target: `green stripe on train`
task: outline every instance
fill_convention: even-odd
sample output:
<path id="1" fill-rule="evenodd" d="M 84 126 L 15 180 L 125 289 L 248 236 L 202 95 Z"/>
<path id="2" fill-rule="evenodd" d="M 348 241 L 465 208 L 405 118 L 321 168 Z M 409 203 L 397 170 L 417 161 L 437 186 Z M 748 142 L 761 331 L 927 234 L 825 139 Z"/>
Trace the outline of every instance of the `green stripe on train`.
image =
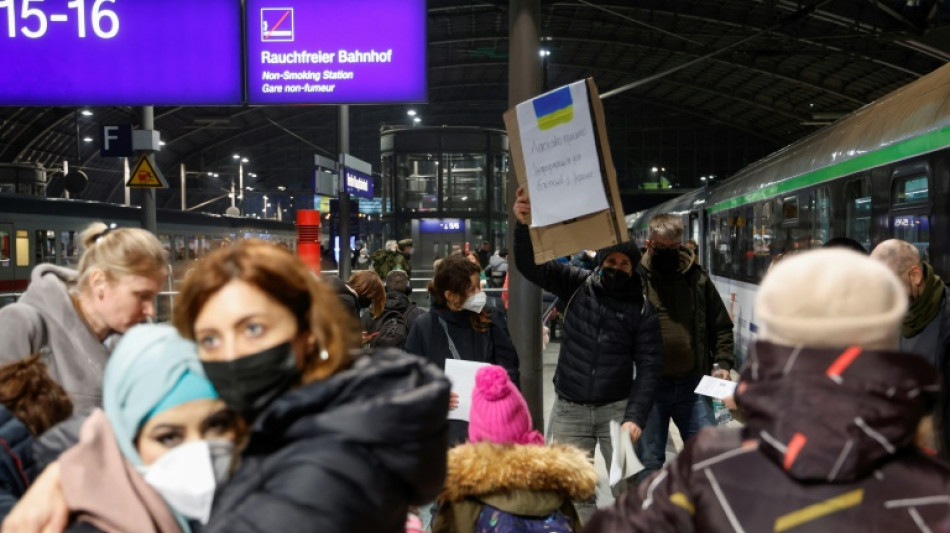
<path id="1" fill-rule="evenodd" d="M 706 209 L 710 214 L 762 200 L 841 177 L 930 152 L 950 145 L 950 125 L 943 128 L 857 157 L 774 184 L 756 191 L 725 200 Z"/>

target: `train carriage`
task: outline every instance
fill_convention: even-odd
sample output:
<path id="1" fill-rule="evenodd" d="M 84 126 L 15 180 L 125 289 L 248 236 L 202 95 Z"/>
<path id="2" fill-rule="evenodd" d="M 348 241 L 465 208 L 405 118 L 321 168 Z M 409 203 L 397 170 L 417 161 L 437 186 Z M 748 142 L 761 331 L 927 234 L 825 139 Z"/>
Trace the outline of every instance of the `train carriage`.
<path id="1" fill-rule="evenodd" d="M 736 324 L 737 356 L 744 360 L 746 343 L 757 331 L 754 306 L 756 288 L 772 262 L 783 255 L 820 246 L 831 238 L 845 236 L 857 240 L 869 251 L 879 242 L 893 237 L 912 242 L 945 280 L 950 272 L 950 247 L 947 215 L 950 204 L 950 64 L 866 106 L 826 128 L 747 167 L 715 187 L 699 189 L 651 209 L 628 217 L 628 231 L 641 244 L 646 237 L 646 224 L 654 214 L 670 212 L 684 216 L 687 238 L 699 235 L 701 262 L 709 271 Z"/>
<path id="2" fill-rule="evenodd" d="M 81 251 L 80 233 L 92 221 L 101 221 L 116 227 L 141 227 L 140 208 L 87 201 L 43 198 L 0 193 L 0 293 L 14 293 L 24 291 L 29 283 L 31 270 L 39 263 L 46 262 L 76 268 Z M 292 223 L 158 209 L 156 214 L 158 237 L 168 251 L 171 269 L 165 289 L 171 291 L 177 288 L 176 284 L 192 262 L 224 242 L 253 237 L 273 241 L 295 249 L 296 239 L 295 227 Z"/>

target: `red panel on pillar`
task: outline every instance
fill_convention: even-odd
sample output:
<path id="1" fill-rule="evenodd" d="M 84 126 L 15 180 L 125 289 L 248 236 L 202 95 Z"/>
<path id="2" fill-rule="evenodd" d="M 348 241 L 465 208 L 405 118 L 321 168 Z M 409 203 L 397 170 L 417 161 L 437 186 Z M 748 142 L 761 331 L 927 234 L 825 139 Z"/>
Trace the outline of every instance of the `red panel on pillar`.
<path id="1" fill-rule="evenodd" d="M 312 272 L 319 275 L 321 271 L 320 242 L 320 212 L 317 210 L 297 210 L 297 230 L 298 236 L 297 253 L 300 258 Z"/>

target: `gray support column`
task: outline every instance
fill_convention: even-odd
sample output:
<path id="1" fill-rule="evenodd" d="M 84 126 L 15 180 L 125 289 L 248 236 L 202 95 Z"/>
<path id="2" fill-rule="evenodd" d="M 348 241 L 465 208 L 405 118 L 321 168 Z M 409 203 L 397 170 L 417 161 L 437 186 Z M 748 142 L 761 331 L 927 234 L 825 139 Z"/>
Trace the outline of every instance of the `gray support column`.
<path id="1" fill-rule="evenodd" d="M 340 247 L 340 258 L 338 266 L 340 278 L 345 281 L 349 278 L 351 268 L 350 259 L 351 251 L 349 242 L 350 228 L 350 198 L 345 187 L 345 155 L 350 151 L 349 134 L 349 106 L 345 104 L 339 106 L 339 137 L 340 155 L 338 168 L 339 190 L 339 220 L 338 224 Z"/>
<path id="2" fill-rule="evenodd" d="M 543 431 L 543 369 L 541 335 L 541 290 L 523 278 L 512 260 L 509 264 L 509 329 L 520 359 L 521 379 L 521 390 L 528 404 L 536 429 Z M 539 36 L 540 0 L 509 0 L 509 107 L 538 95 L 540 87 Z M 514 202 L 517 181 L 512 171 L 508 177 L 507 192 L 510 205 Z M 508 242 L 512 244 L 516 220 L 509 205 L 508 210 Z M 512 143 L 518 142 L 517 138 L 508 140 Z"/>
<path id="3" fill-rule="evenodd" d="M 185 164 L 181 162 L 180 167 L 180 172 L 181 194 L 181 211 L 186 211 L 186 171 Z"/>
<path id="4" fill-rule="evenodd" d="M 142 227 L 148 231 L 157 235 L 156 202 L 156 196 L 155 189 L 151 188 L 146 188 L 141 191 L 140 201 L 141 205 Z M 154 108 L 151 106 L 145 106 L 140 109 L 140 128 L 144 130 L 154 130 Z"/>

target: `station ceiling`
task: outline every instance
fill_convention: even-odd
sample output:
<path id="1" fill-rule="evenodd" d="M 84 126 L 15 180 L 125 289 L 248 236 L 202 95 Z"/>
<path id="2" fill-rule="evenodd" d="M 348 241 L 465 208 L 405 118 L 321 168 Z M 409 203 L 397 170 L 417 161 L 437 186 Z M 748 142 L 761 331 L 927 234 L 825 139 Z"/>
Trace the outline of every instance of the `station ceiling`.
<path id="1" fill-rule="evenodd" d="M 550 88 L 592 76 L 603 94 L 611 146 L 623 190 L 632 191 L 653 178 L 653 167 L 662 168 L 671 185 L 686 188 L 700 185 L 700 177 L 725 176 L 950 61 L 950 11 L 940 0 L 638 0 L 542 1 L 540 22 L 541 48 L 549 53 L 541 59 L 543 85 Z M 246 158 L 244 183 L 258 193 L 285 188 L 285 194 L 302 193 L 311 188 L 313 153 L 331 157 L 338 152 L 338 110 L 332 106 L 290 107 L 156 107 L 155 124 L 166 144 L 156 160 L 173 187 L 158 194 L 159 207 L 178 207 L 179 164 L 188 169 L 189 206 L 221 195 L 238 171 L 234 153 Z M 508 1 L 428 0 L 428 100 L 427 104 L 350 106 L 351 153 L 379 167 L 379 134 L 381 127 L 413 125 L 408 109 L 418 111 L 422 127 L 467 126 L 503 128 L 502 114 L 508 106 Z M 122 161 L 98 157 L 98 125 L 136 123 L 136 109 L 121 107 L 97 107 L 86 117 L 73 108 L 6 108 L 0 108 L 0 162 L 32 163 L 53 170 L 78 161 L 91 180 L 79 198 L 121 203 Z M 206 205 L 208 211 L 222 212 L 227 199 Z M 52 177 L 51 190 L 56 191 L 58 178 Z"/>

